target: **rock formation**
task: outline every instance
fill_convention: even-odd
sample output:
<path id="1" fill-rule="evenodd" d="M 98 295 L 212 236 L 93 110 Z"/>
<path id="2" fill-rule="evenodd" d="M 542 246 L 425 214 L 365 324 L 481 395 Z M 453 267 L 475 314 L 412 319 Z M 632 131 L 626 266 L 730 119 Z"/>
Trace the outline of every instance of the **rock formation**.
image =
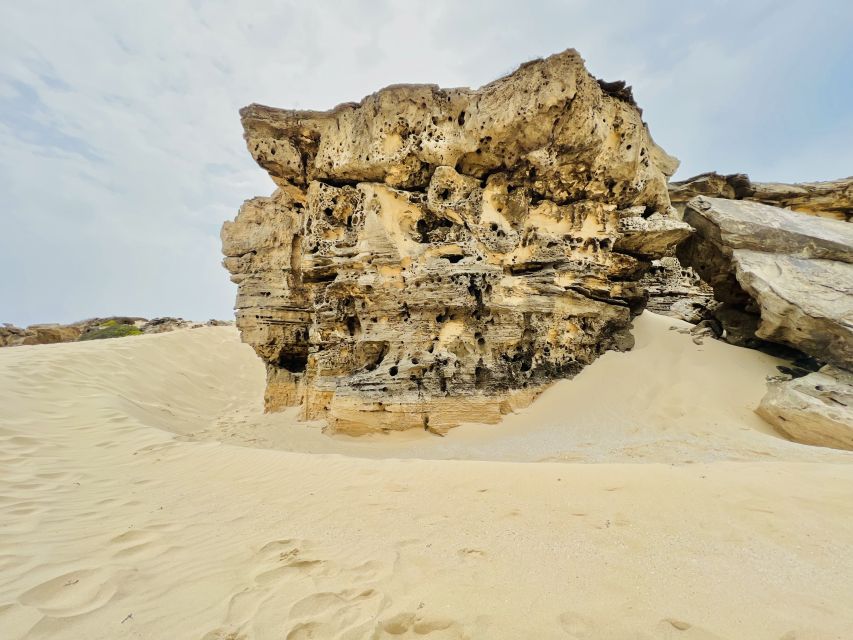
<path id="1" fill-rule="evenodd" d="M 682 263 L 693 267 L 713 288 L 716 300 L 724 304 L 716 313 L 723 326 L 732 333 L 731 342 L 747 342 L 754 337 L 790 346 L 825 362 L 848 368 L 853 360 L 853 226 L 837 221 L 807 216 L 763 204 L 697 196 L 686 205 L 684 219 L 698 231 L 677 249 Z"/>
<path id="2" fill-rule="evenodd" d="M 829 365 L 819 372 L 785 382 L 773 381 L 757 412 L 785 435 L 803 443 L 853 449 L 853 385 L 853 253 L 853 227 L 845 222 L 809 216 L 763 204 L 698 196 L 687 203 L 683 218 L 698 231 L 677 250 L 682 263 L 690 265 L 713 287 L 715 298 L 723 304 L 712 312 L 732 343 L 751 345 L 760 340 L 785 345 Z"/>
<path id="3" fill-rule="evenodd" d="M 82 333 L 82 329 L 75 325 L 41 324 L 31 325 L 25 329 L 8 324 L 3 324 L 0 328 L 0 347 L 11 346 L 43 344 L 50 344 L 77 340 Z"/>
<path id="4" fill-rule="evenodd" d="M 688 201 L 698 195 L 728 199 L 749 200 L 792 210 L 816 216 L 849 221 L 853 218 L 853 177 L 830 181 L 792 184 L 752 182 L 746 174 L 735 174 L 723 175 L 713 172 L 698 175 L 683 181 L 669 183 L 670 197 L 673 205 L 682 213 Z"/>
<path id="5" fill-rule="evenodd" d="M 816 216 L 850 221 L 853 216 L 853 177 L 833 181 L 790 184 L 752 182 L 746 174 L 723 175 L 713 172 L 698 175 L 683 181 L 668 184 L 671 203 L 682 217 L 688 201 L 699 195 L 718 198 L 753 201 L 781 207 Z M 676 256 L 668 256 L 661 261 L 655 261 L 652 270 L 643 278 L 643 284 L 650 294 L 648 308 L 653 311 L 692 322 L 720 313 L 728 315 L 730 328 L 738 321 L 745 321 L 751 318 L 731 313 L 730 309 L 716 310 L 708 288 L 697 277 L 689 266 L 681 265 Z M 732 333 L 735 342 L 746 342 L 754 333 L 757 324 L 748 322 L 744 326 L 735 328 Z"/>
<path id="6" fill-rule="evenodd" d="M 675 255 L 670 255 L 652 261 L 650 270 L 643 276 L 640 282 L 649 295 L 647 309 L 655 313 L 672 317 L 696 324 L 704 320 L 709 309 L 714 303 L 713 289 L 703 281 L 692 268 L 683 266 Z"/>
<path id="7" fill-rule="evenodd" d="M 237 322 L 243 338 L 267 364 L 266 409 L 300 406 L 303 418 L 325 418 L 332 428 L 352 433 L 418 427 L 440 432 L 464 420 L 493 421 L 556 378 L 573 375 L 607 349 L 631 346 L 630 319 L 644 307 L 646 295 L 638 281 L 653 259 L 659 258 L 691 231 L 672 217 L 666 182 L 678 163 L 654 144 L 627 89 L 621 83 L 599 83 L 586 72 L 579 54 L 571 50 L 531 63 L 478 90 L 399 84 L 327 112 L 290 111 L 252 105 L 240 111 L 249 152 L 279 186 L 273 196 L 250 199 L 222 229 L 224 263 L 238 287 Z"/>
<path id="8" fill-rule="evenodd" d="M 806 444 L 853 450 L 853 373 L 827 366 L 820 371 L 785 382 L 775 381 L 768 385 L 768 391 L 756 412 L 791 439 Z"/>

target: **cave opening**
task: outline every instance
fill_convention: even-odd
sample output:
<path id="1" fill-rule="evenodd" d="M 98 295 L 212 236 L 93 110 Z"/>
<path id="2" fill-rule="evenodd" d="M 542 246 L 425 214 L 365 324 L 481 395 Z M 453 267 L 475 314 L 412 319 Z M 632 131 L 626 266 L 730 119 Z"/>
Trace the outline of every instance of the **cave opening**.
<path id="1" fill-rule="evenodd" d="M 277 366 L 292 373 L 301 373 L 306 370 L 308 358 L 308 350 L 307 345 L 290 345 L 282 350 L 277 360 Z"/>

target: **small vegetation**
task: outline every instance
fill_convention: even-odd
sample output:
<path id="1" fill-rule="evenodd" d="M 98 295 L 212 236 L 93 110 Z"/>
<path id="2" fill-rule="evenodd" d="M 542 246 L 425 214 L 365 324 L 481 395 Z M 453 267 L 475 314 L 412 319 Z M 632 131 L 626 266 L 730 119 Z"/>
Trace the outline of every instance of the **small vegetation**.
<path id="1" fill-rule="evenodd" d="M 138 327 L 133 324 L 120 324 L 114 320 L 110 320 L 101 325 L 92 329 L 80 336 L 79 341 L 115 338 L 136 335 L 140 335 L 143 333 Z"/>

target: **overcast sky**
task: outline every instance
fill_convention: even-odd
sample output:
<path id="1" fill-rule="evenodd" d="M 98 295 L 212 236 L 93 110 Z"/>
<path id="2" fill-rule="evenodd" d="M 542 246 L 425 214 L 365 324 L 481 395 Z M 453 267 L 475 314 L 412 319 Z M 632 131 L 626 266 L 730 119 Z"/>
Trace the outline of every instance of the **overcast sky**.
<path id="1" fill-rule="evenodd" d="M 68 322 L 97 315 L 177 315 L 194 319 L 231 317 L 235 289 L 220 263 L 219 226 L 249 197 L 269 194 L 275 187 L 245 150 L 237 110 L 252 101 L 282 107 L 323 109 L 360 98 L 390 83 L 417 82 L 476 87 L 513 70 L 520 62 L 574 47 L 580 51 L 594 76 L 631 82 L 655 140 L 682 161 L 677 178 L 709 170 L 749 173 L 753 179 L 787 181 L 829 179 L 853 174 L 853 3 L 845 1 L 726 0 L 634 1 L 575 0 L 283 1 L 148 0 L 0 1 L 0 323 Z"/>

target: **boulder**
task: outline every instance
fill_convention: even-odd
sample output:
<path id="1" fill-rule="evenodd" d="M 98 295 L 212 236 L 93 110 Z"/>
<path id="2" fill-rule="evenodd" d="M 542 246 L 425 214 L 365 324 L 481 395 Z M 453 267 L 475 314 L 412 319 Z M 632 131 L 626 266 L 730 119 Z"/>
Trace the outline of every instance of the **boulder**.
<path id="1" fill-rule="evenodd" d="M 682 263 L 693 267 L 713 288 L 716 299 L 724 304 L 715 314 L 725 328 L 732 324 L 731 338 L 734 343 L 747 343 L 752 338 L 783 344 L 803 352 L 823 362 L 850 368 L 853 352 L 853 227 L 845 222 L 807 216 L 763 204 L 698 196 L 687 204 L 683 218 L 698 232 L 678 248 L 678 256 Z M 750 316 L 755 318 L 754 329 L 743 331 L 750 326 Z"/>
<path id="2" fill-rule="evenodd" d="M 768 391 L 756 412 L 784 435 L 795 441 L 806 444 L 853 450 L 853 373 L 828 366 L 817 372 L 785 382 L 775 381 L 769 384 Z"/>
<path id="3" fill-rule="evenodd" d="M 853 366 L 853 263 L 820 259 L 806 259 L 785 254 L 775 254 L 746 250 L 734 250 L 733 257 L 736 278 L 745 291 L 760 307 L 760 322 L 754 334 L 759 338 L 793 347 L 822 361 L 844 367 Z"/>
<path id="4" fill-rule="evenodd" d="M 513 73 L 476 90 L 425 85 L 396 85 L 326 112 L 282 110 L 253 104 L 240 111 L 248 150 L 279 187 L 272 196 L 249 199 L 222 231 L 224 262 L 238 288 L 235 314 L 242 337 L 267 365 L 266 409 L 272 411 L 296 405 L 304 418 L 323 418 L 335 430 L 356 433 L 417 427 L 440 432 L 464 420 L 494 422 L 557 378 L 572 376 L 607 349 L 629 349 L 631 318 L 643 309 L 647 295 L 638 281 L 651 264 L 691 232 L 688 226 L 673 217 L 665 182 L 678 163 L 653 142 L 625 83 L 600 83 L 587 72 L 578 53 L 572 50 L 523 65 Z"/>
<path id="5" fill-rule="evenodd" d="M 715 172 L 711 172 L 698 175 L 682 181 L 673 181 L 668 184 L 669 193 L 672 204 L 682 215 L 687 202 L 699 195 L 710 197 L 730 199 L 742 199 L 751 193 L 751 182 L 746 174 L 736 174 L 722 175 Z"/>
<path id="6" fill-rule="evenodd" d="M 148 334 L 169 332 L 178 329 L 189 328 L 193 323 L 182 318 L 168 317 L 160 317 L 142 322 L 139 327 L 142 333 Z"/>

